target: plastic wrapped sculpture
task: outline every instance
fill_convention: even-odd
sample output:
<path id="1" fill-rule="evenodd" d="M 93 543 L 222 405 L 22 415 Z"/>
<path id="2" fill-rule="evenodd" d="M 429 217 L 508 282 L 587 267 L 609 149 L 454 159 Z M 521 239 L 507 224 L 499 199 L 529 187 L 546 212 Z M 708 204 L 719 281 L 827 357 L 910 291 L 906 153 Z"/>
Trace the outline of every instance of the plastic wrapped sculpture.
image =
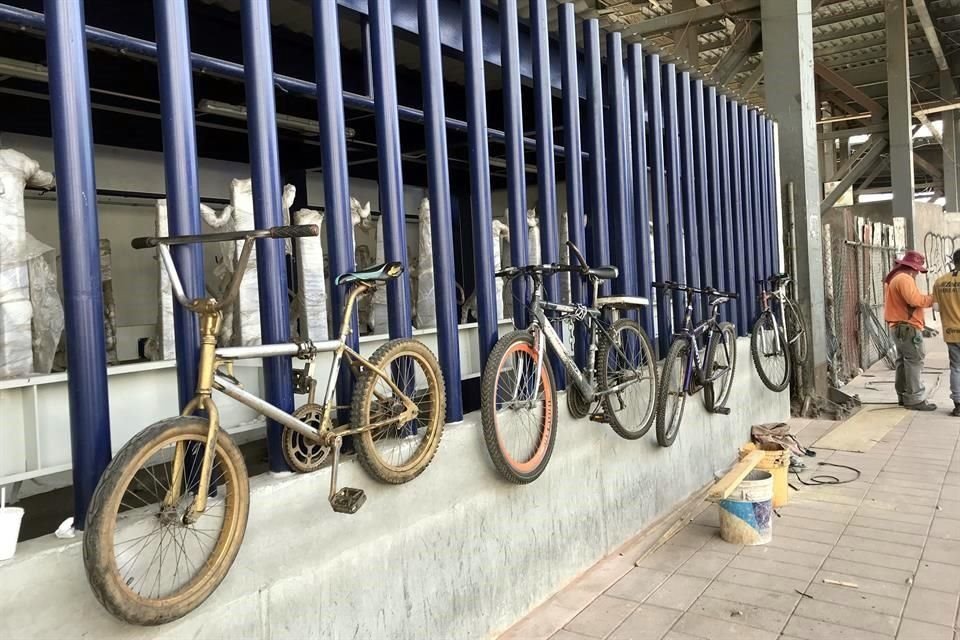
<path id="1" fill-rule="evenodd" d="M 568 222 L 568 211 L 563 211 L 559 217 L 559 225 L 558 229 L 559 243 L 559 259 L 561 263 L 569 265 L 572 261 L 567 243 L 569 237 Z M 559 281 L 559 291 L 562 303 L 569 303 L 571 299 L 570 281 L 571 274 L 567 273 L 561 273 Z"/>
<path id="2" fill-rule="evenodd" d="M 358 199 L 351 197 L 350 201 L 352 222 L 353 228 L 356 265 L 358 269 L 373 265 L 375 259 L 371 257 L 369 247 L 360 241 L 360 235 L 365 236 L 371 233 L 376 233 L 376 222 L 371 215 L 371 206 L 370 201 L 362 205 Z M 370 299 L 366 295 L 359 303 L 359 325 L 361 332 L 371 333 L 375 331 L 375 320 Z M 383 256 L 382 238 L 378 239 L 377 256 Z"/>
<path id="3" fill-rule="evenodd" d="M 297 296 L 295 317 L 299 318 L 299 338 L 315 341 L 322 341 L 328 339 L 328 326 L 327 303 L 324 263 L 324 255 L 321 238 L 317 237 L 301 238 L 297 240 L 298 258 L 297 262 L 299 290 Z M 313 224 L 321 227 L 324 216 L 318 211 L 303 208 L 294 213 L 295 223 L 299 225 Z"/>
<path id="4" fill-rule="evenodd" d="M 493 220 L 493 248 L 494 268 L 495 272 L 502 269 L 502 245 L 504 240 L 509 241 L 509 226 L 500 220 Z M 504 286 L 504 282 L 502 278 L 495 278 L 496 289 L 497 317 L 500 321 L 505 318 Z"/>
<path id="5" fill-rule="evenodd" d="M 417 327 L 421 329 L 436 327 L 436 310 L 433 256 L 429 199 L 425 197 L 421 201 L 419 212 L 419 247 L 417 271 L 417 286 L 416 305 Z"/>
<path id="6" fill-rule="evenodd" d="M 527 224 L 528 228 L 527 232 L 528 250 L 528 264 L 533 265 L 537 265 L 541 264 L 541 251 L 540 236 L 539 219 L 535 208 L 527 210 Z"/>
<path id="7" fill-rule="evenodd" d="M 32 372 L 49 373 L 64 326 L 63 308 L 57 292 L 56 277 L 44 257 L 52 248 L 38 241 L 26 231 L 24 193 L 25 187 L 50 188 L 54 186 L 53 174 L 41 170 L 38 162 L 13 149 L 0 149 L 0 378 L 24 375 Z"/>

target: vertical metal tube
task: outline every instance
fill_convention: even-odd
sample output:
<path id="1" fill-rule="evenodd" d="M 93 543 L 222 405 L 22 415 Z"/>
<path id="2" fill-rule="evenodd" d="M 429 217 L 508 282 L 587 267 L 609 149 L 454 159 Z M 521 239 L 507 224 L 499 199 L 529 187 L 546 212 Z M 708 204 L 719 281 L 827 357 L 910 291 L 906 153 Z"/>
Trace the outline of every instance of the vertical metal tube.
<path id="1" fill-rule="evenodd" d="M 741 148 L 741 187 L 743 196 L 744 208 L 743 228 L 745 233 L 745 250 L 743 256 L 747 271 L 746 284 L 746 313 L 749 318 L 754 318 L 756 314 L 756 300 L 758 289 L 756 282 L 759 277 L 759 271 L 756 258 L 757 254 L 757 242 L 758 236 L 756 227 L 755 202 L 753 187 L 754 177 L 752 169 L 752 160 L 754 153 L 754 147 L 751 143 L 750 130 L 750 111 L 746 105 L 739 105 L 740 116 L 739 127 L 739 136 Z"/>
<path id="2" fill-rule="evenodd" d="M 603 90 L 601 70 L 599 27 L 597 20 L 591 19 L 583 22 L 584 61 L 586 93 L 586 123 L 588 160 L 586 214 L 592 243 L 588 260 L 593 265 L 606 265 L 610 263 L 609 233 L 606 183 L 605 146 L 604 141 Z M 609 283 L 604 283 L 600 289 L 603 294 L 609 293 Z"/>
<path id="3" fill-rule="evenodd" d="M 696 180 L 695 184 L 697 233 L 695 233 L 696 245 L 694 246 L 688 237 L 687 248 L 698 253 L 702 284 L 718 287 L 718 283 L 714 277 L 712 241 L 718 230 L 713 226 L 710 205 L 710 176 L 707 170 L 707 149 L 706 115 L 704 99 L 704 86 L 702 80 L 697 79 L 692 82 L 693 116 L 693 146 L 696 170 Z"/>
<path id="4" fill-rule="evenodd" d="M 670 273 L 673 280 L 687 282 L 691 275 L 685 272 L 683 239 L 684 207 L 681 186 L 681 153 L 679 125 L 677 84 L 677 72 L 674 64 L 668 63 L 662 67 L 665 90 L 663 95 L 665 116 L 664 143 L 666 154 L 667 200 L 668 243 L 666 250 L 670 263 Z M 681 323 L 685 312 L 683 297 L 679 295 L 673 295 L 673 314 L 675 323 Z"/>
<path id="5" fill-rule="evenodd" d="M 648 141 L 647 128 L 645 120 L 646 106 L 643 65 L 643 56 L 641 45 L 635 43 L 628 46 L 628 60 L 627 73 L 629 80 L 629 118 L 631 123 L 632 145 L 632 180 L 633 184 L 632 213 L 635 220 L 634 229 L 638 260 L 638 293 L 652 301 L 652 293 L 653 267 L 651 249 L 649 183 L 647 169 L 647 147 Z M 641 323 L 651 340 L 655 335 L 655 330 L 652 306 L 641 309 Z M 655 131 L 652 135 L 659 135 L 659 131 Z"/>
<path id="6" fill-rule="evenodd" d="M 761 168 L 763 183 L 762 196 L 763 200 L 766 238 L 766 264 L 771 275 L 779 272 L 776 254 L 776 233 L 772 195 L 773 187 L 773 177 L 770 171 L 771 165 L 770 159 L 771 155 L 771 142 L 769 138 L 769 121 L 765 116 L 761 116 L 759 122 L 759 129 L 758 134 L 761 141 Z"/>
<path id="7" fill-rule="evenodd" d="M 499 0 L 499 15 L 501 31 L 501 46 L 505 147 L 505 154 L 507 166 L 507 214 L 510 237 L 511 265 L 523 266 L 528 264 L 528 237 L 526 217 L 526 190 L 523 123 L 519 58 L 519 42 L 516 0 Z M 521 329 L 527 325 L 525 304 L 526 296 L 526 281 L 517 277 L 512 283 L 514 325 Z"/>
<path id="8" fill-rule="evenodd" d="M 682 224 L 683 228 L 681 249 L 685 258 L 686 282 L 696 287 L 701 286 L 701 270 L 698 250 L 699 238 L 698 206 L 696 185 L 697 179 L 695 163 L 693 133 L 693 120 L 695 116 L 693 109 L 691 78 L 689 72 L 681 72 L 679 79 L 680 103 L 679 121 L 680 125 L 681 182 L 683 210 Z M 699 317 L 699 304 L 695 309 L 695 318 Z"/>
<path id="9" fill-rule="evenodd" d="M 376 134 L 378 150 L 378 162 L 381 227 L 379 231 L 384 234 L 384 253 L 387 261 L 398 261 L 408 268 L 403 190 L 396 78 L 396 65 L 394 51 L 391 0 L 381 0 L 370 3 L 371 48 L 373 65 Z M 409 272 L 406 268 L 401 276 L 387 282 L 388 316 L 389 335 L 392 339 L 412 336 L 410 285 Z"/>
<path id="10" fill-rule="evenodd" d="M 244 0 L 241 11 L 250 159 L 252 179 L 255 227 L 262 229 L 283 224 L 273 72 L 269 3 L 258 0 Z M 285 246 L 283 240 L 261 239 L 257 241 L 257 267 L 259 286 L 262 339 L 265 344 L 287 342 L 290 338 L 289 307 L 285 258 Z M 291 361 L 289 357 L 264 358 L 265 399 L 279 409 L 289 412 L 293 410 L 293 395 L 291 375 Z M 271 471 L 286 471 L 288 467 L 282 455 L 281 425 L 268 419 L 268 453 Z"/>
<path id="11" fill-rule="evenodd" d="M 46 41 L 57 186 L 57 203 L 63 274 L 63 285 L 68 374 L 68 389 L 75 521 L 77 528 L 83 528 L 89 503 L 100 477 L 110 460 L 111 449 L 98 225 L 88 73 L 86 53 L 84 8 L 82 0 L 64 0 L 46 4 L 47 37 Z"/>
<path id="12" fill-rule="evenodd" d="M 732 175 L 730 192 L 733 218 L 734 258 L 733 264 L 736 274 L 739 297 L 736 301 L 738 310 L 738 329 L 741 336 L 747 335 L 752 319 L 748 311 L 748 298 L 754 294 L 754 289 L 749 280 L 749 271 L 747 267 L 747 255 L 749 246 L 746 241 L 746 191 L 743 186 L 742 178 L 740 121 L 741 107 L 732 99 L 728 100 L 729 136 L 730 141 L 729 148 L 730 166 Z"/>
<path id="13" fill-rule="evenodd" d="M 363 58 L 364 76 L 364 87 L 365 95 L 371 98 L 375 98 L 374 91 L 373 67 L 371 37 L 370 23 L 368 18 L 362 18 L 360 23 L 361 41 L 361 45 Z"/>
<path id="14" fill-rule="evenodd" d="M 609 169 L 609 212 L 611 252 L 614 264 L 621 271 L 614 283 L 614 291 L 619 294 L 636 295 L 638 288 L 637 284 L 634 216 L 632 211 L 627 210 L 627 182 L 625 148 L 623 140 L 626 123 L 624 108 L 625 91 L 621 33 L 613 32 L 607 35 L 607 56 L 606 60 L 608 117 L 605 122 Z"/>
<path id="15" fill-rule="evenodd" d="M 169 229 L 169 235 L 194 235 L 200 233 L 199 188 L 188 17 L 187 0 L 154 0 L 160 94 L 161 104 L 165 178 Z M 197 383 L 196 363 L 199 357 L 199 332 L 197 315 L 174 303 L 174 315 L 179 403 L 182 410 L 195 395 Z M 179 245 L 171 247 L 171 253 L 186 294 L 191 299 L 205 296 L 203 254 L 201 245 Z"/>
<path id="16" fill-rule="evenodd" d="M 558 6 L 558 15 L 561 51 L 561 76 L 564 123 L 564 135 L 568 224 L 568 239 L 581 250 L 585 252 L 583 173 L 581 149 L 580 106 L 577 64 L 577 50 L 574 6 L 566 2 Z M 586 330 L 582 323 L 578 323 L 575 338 L 575 355 L 579 367 L 587 367 L 588 349 Z M 571 302 L 578 304 L 588 304 L 588 294 L 583 279 L 571 273 L 570 280 Z"/>
<path id="17" fill-rule="evenodd" d="M 477 304 L 479 344 L 481 371 L 498 337 L 496 294 L 493 255 L 492 217 L 486 103 L 482 41 L 480 0 L 464 0 L 462 20 L 465 58 L 471 186 L 471 211 L 475 269 L 475 288 Z"/>
<path id="18" fill-rule="evenodd" d="M 774 123 L 769 119 L 765 118 L 764 123 L 765 134 L 767 143 L 767 155 L 766 159 L 768 176 L 768 189 L 767 193 L 770 222 L 770 247 L 771 263 L 774 272 L 779 273 L 785 270 L 785 266 L 780 263 L 781 227 L 778 204 L 780 195 L 776 177 L 776 157 L 775 147 L 776 143 Z"/>
<path id="19" fill-rule="evenodd" d="M 732 142 L 730 134 L 730 112 L 727 96 L 717 95 L 718 162 L 719 166 L 720 187 L 721 225 L 723 249 L 723 278 L 727 290 L 741 292 L 741 285 L 738 278 L 737 262 L 740 255 L 735 243 L 737 237 L 734 231 L 736 212 L 735 214 L 734 195 L 731 185 L 732 161 Z M 748 321 L 740 317 L 738 301 L 722 305 L 727 320 L 734 322 L 741 336 Z"/>
<path id="20" fill-rule="evenodd" d="M 769 223 L 767 198 L 766 158 L 765 141 L 762 129 L 762 117 L 759 113 L 753 112 L 751 118 L 751 136 L 756 139 L 755 149 L 756 179 L 755 190 L 757 197 L 757 209 L 759 220 L 758 233 L 759 231 L 758 246 L 761 267 L 760 272 L 760 277 L 769 277 L 772 273 L 772 266 L 769 260 Z"/>
<path id="21" fill-rule="evenodd" d="M 664 153 L 664 139 L 666 135 L 663 112 L 664 97 L 661 84 L 663 72 L 658 55 L 652 54 L 647 57 L 647 71 L 648 93 L 646 103 L 646 109 L 649 116 L 648 154 L 650 165 L 650 188 L 654 239 L 653 254 L 656 280 L 663 281 L 671 279 L 668 212 L 667 203 L 666 165 Z M 658 356 L 665 356 L 672 338 L 672 316 L 667 296 L 657 291 L 656 307 Z"/>
<path id="22" fill-rule="evenodd" d="M 340 52 L 339 24 L 336 4 L 325 0 L 313 0 L 313 33 L 318 119 L 320 132 L 319 136 L 323 171 L 325 216 L 329 262 L 329 283 L 334 283 L 337 277 L 355 269 L 355 258 L 349 196 L 349 179 L 347 162 Z M 346 406 L 352 399 L 352 376 L 345 362 L 338 375 L 337 394 L 338 404 Z M 346 302 L 346 288 L 334 285 L 330 287 L 331 312 L 335 323 L 340 321 Z M 351 330 L 346 342 L 354 349 L 358 348 L 358 320 L 355 309 L 350 318 Z M 341 420 L 347 419 L 347 415 L 341 415 Z"/>
<path id="23" fill-rule="evenodd" d="M 706 133 L 708 182 L 709 180 L 708 201 L 709 212 L 705 228 L 710 230 L 712 261 L 712 277 L 716 288 L 723 290 L 728 290 L 726 275 L 724 247 L 724 237 L 728 230 L 724 218 L 724 209 L 720 179 L 720 155 L 716 87 L 708 86 L 703 89 L 707 117 L 704 125 Z M 729 321 L 729 304 L 720 307 L 721 320 Z"/>
<path id="24" fill-rule="evenodd" d="M 420 0 L 418 15 L 423 86 L 423 99 L 430 201 L 431 233 L 434 261 L 433 276 L 435 291 L 439 362 L 447 382 L 446 387 L 447 398 L 446 409 L 448 422 L 462 421 L 463 415 L 455 274 L 451 198 L 450 194 L 441 47 L 439 32 L 439 12 L 435 0 Z"/>

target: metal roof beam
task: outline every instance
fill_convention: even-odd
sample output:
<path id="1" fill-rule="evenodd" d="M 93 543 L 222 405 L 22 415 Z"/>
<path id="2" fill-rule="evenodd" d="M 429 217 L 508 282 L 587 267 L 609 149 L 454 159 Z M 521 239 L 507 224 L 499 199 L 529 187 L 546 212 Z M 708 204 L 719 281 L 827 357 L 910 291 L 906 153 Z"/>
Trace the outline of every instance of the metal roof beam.
<path id="1" fill-rule="evenodd" d="M 939 70 L 944 71 L 949 71 L 949 66 L 939 41 L 937 33 L 927 7 L 925 0 L 913 0 L 913 5 L 918 17 L 931 50 L 937 62 Z"/>
<path id="2" fill-rule="evenodd" d="M 818 133 L 818 141 L 823 141 L 841 139 L 847 139 L 854 136 L 865 135 L 886 132 L 888 128 L 887 122 L 882 122 L 861 127 L 839 130 L 825 131 Z"/>
<path id="3" fill-rule="evenodd" d="M 833 70 L 819 62 L 814 62 L 814 73 L 856 102 L 870 111 L 876 119 L 880 118 L 885 112 L 884 107 L 861 91 L 846 79 Z"/>
<path id="4" fill-rule="evenodd" d="M 885 138 L 877 138 L 864 145 L 869 148 L 863 153 L 857 155 L 858 160 L 850 169 L 830 193 L 825 196 L 821 203 L 820 208 L 821 215 L 831 208 L 845 191 L 849 188 L 863 175 L 873 167 L 875 162 L 879 160 L 888 143 Z"/>
<path id="5" fill-rule="evenodd" d="M 623 30 L 624 36 L 650 36 L 669 32 L 686 27 L 708 22 L 714 22 L 735 14 L 756 10 L 760 8 L 760 0 L 722 0 L 712 4 L 644 20 Z"/>
<path id="6" fill-rule="evenodd" d="M 733 36 L 733 42 L 717 63 L 713 74 L 719 85 L 726 85 L 733 79 L 746 61 L 755 51 L 760 39 L 761 30 L 759 24 L 750 21 L 742 23 Z"/>

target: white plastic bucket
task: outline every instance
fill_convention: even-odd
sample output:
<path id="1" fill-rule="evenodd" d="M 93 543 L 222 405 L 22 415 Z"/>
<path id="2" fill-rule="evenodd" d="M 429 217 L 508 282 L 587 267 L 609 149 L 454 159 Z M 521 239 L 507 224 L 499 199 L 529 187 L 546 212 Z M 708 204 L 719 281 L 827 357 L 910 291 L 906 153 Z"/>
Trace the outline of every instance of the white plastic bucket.
<path id="1" fill-rule="evenodd" d="M 769 472 L 754 469 L 740 484 L 727 499 L 720 501 L 720 532 L 722 539 L 733 544 L 754 545 L 767 544 L 772 538 L 772 515 L 774 491 L 773 477 Z"/>
<path id="2" fill-rule="evenodd" d="M 13 557 L 16 549 L 21 521 L 24 514 L 24 509 L 17 507 L 7 507 L 0 510 L 0 561 L 9 559 Z"/>

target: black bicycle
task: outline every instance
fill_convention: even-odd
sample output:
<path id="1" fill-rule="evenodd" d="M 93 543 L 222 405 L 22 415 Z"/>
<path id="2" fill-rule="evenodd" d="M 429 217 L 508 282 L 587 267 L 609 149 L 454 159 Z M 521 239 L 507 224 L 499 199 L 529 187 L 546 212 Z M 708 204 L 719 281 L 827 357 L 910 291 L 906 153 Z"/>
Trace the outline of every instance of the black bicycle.
<path id="1" fill-rule="evenodd" d="M 659 444 L 664 447 L 671 446 L 677 437 L 687 396 L 695 394 L 702 389 L 704 405 L 708 412 L 727 415 L 730 411 L 726 404 L 731 390 L 736 361 L 736 331 L 733 324 L 719 322 L 719 305 L 738 297 L 736 293 L 720 291 L 713 288 L 699 288 L 680 283 L 667 281 L 653 284 L 663 295 L 683 294 L 686 308 L 683 328 L 675 332 L 663 365 L 657 401 L 656 433 Z M 693 325 L 694 295 L 706 296 L 709 308 L 707 319 L 697 326 Z M 701 357 L 701 344 L 705 344 L 705 356 Z"/>

